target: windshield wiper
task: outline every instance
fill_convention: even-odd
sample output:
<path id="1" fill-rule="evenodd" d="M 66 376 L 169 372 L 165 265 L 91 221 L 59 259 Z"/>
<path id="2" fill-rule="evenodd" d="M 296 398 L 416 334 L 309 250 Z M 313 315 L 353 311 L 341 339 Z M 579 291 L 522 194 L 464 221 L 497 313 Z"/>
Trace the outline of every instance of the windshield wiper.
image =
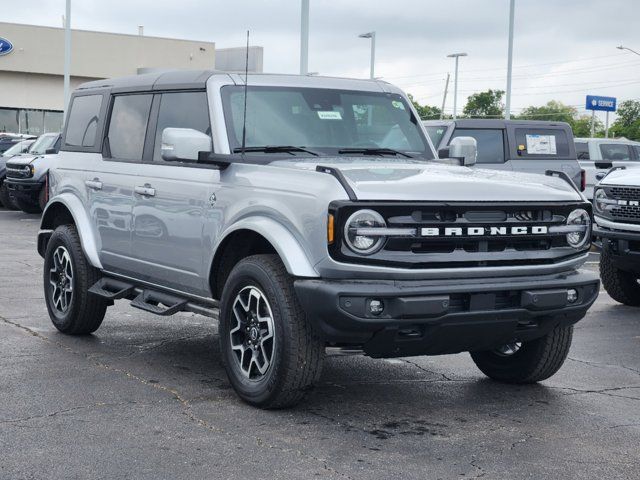
<path id="1" fill-rule="evenodd" d="M 291 146 L 253 146 L 251 147 L 239 147 L 233 149 L 233 153 L 252 153 L 256 152 L 265 153 L 289 153 L 293 155 L 295 151 L 296 152 L 302 152 L 307 153 L 314 156 L 320 156 L 321 154 L 312 150 L 307 149 L 303 147 Z"/>
<path id="2" fill-rule="evenodd" d="M 338 151 L 339 154 L 353 154 L 376 155 L 399 155 L 403 156 L 407 158 L 414 158 L 413 156 L 403 152 L 389 148 L 372 147 L 372 148 L 357 147 L 355 148 L 345 148 Z"/>

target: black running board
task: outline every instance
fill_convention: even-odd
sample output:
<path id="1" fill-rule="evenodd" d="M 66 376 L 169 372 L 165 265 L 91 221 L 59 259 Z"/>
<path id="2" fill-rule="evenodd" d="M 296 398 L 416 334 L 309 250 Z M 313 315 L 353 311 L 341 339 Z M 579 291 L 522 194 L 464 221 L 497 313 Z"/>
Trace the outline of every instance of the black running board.
<path id="1" fill-rule="evenodd" d="M 97 295 L 108 300 L 115 300 L 130 297 L 134 292 L 134 285 L 118 280 L 106 277 L 103 277 L 87 290 L 92 294 Z"/>
<path id="2" fill-rule="evenodd" d="M 161 316 L 169 316 L 186 309 L 188 301 L 183 298 L 152 290 L 142 290 L 131 302 L 131 306 Z"/>

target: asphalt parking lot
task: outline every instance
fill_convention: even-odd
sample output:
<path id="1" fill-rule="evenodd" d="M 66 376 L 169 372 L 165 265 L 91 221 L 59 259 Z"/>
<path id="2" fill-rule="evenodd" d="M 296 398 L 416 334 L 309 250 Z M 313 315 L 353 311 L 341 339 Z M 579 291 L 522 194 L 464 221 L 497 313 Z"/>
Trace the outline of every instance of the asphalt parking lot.
<path id="1" fill-rule="evenodd" d="M 577 325 L 569 360 L 556 377 L 534 386 L 506 386 L 486 380 L 466 355 L 379 360 L 362 357 L 327 357 L 320 385 L 308 400 L 291 411 L 261 411 L 238 402 L 221 367 L 215 321 L 188 313 L 164 320 L 131 308 L 124 301 L 109 309 L 104 324 L 93 336 L 69 337 L 57 333 L 48 319 L 41 286 L 41 260 L 34 248 L 39 217 L 0 209 L 0 478 L 7 479 L 313 478 L 443 478 L 517 478 L 636 479 L 640 477 L 640 310 L 617 305 L 603 292 L 585 319 Z"/>

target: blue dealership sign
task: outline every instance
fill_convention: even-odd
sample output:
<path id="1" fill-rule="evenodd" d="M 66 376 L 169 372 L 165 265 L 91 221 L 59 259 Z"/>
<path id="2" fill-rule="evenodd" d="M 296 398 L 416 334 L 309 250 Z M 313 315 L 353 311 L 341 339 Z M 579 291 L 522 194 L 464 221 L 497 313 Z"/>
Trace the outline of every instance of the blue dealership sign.
<path id="1" fill-rule="evenodd" d="M 0 56 L 8 54 L 13 50 L 13 44 L 8 40 L 4 38 L 0 37 Z"/>
<path id="2" fill-rule="evenodd" d="M 602 96 L 586 95 L 586 110 L 607 111 L 616 111 L 616 105 L 617 99 L 614 97 L 606 97 Z"/>

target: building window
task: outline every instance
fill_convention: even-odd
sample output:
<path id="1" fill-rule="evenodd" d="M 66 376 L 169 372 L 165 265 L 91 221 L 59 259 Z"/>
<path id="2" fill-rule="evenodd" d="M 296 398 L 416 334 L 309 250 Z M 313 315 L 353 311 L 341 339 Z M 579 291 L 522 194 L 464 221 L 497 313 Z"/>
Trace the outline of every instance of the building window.
<path id="1" fill-rule="evenodd" d="M 62 127 L 63 113 L 60 111 L 54 111 L 34 109 L 0 108 L 0 132 L 39 135 L 45 133 L 56 133 L 61 131 Z"/>

